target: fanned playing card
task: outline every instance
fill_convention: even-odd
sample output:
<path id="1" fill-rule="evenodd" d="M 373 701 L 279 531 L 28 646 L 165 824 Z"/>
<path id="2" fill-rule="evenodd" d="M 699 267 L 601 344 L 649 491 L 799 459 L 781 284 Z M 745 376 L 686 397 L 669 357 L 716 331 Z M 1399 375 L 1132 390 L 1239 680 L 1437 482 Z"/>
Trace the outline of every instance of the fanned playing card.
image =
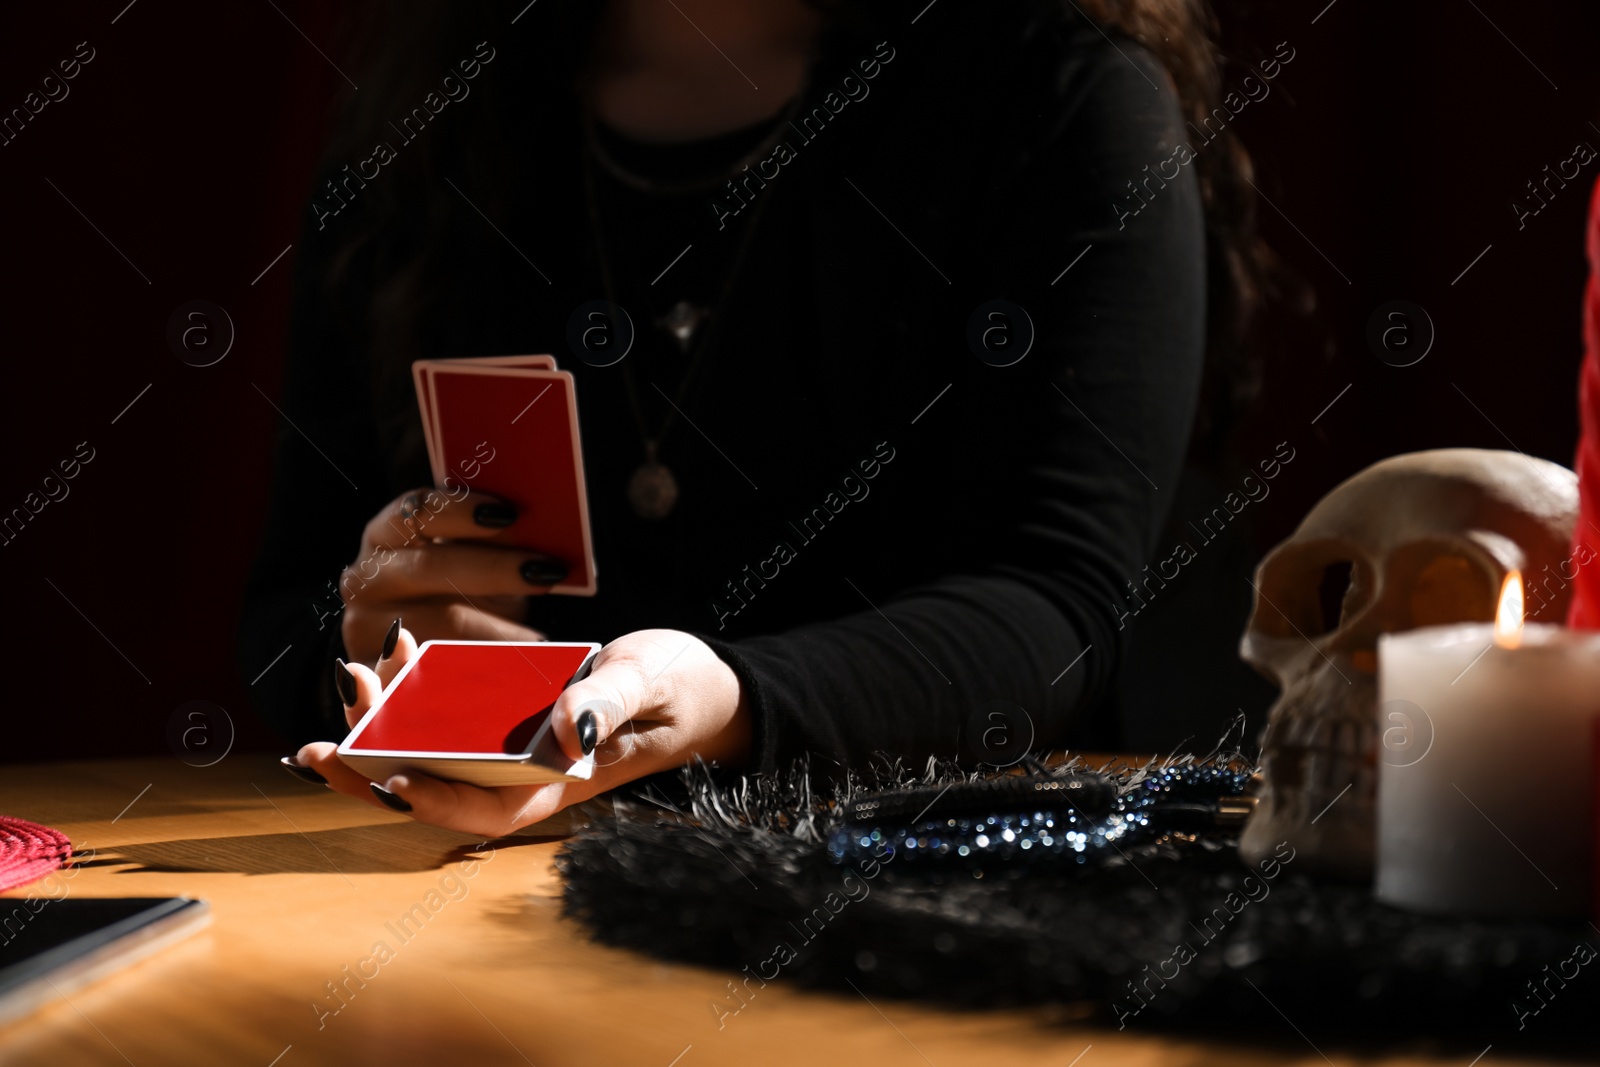
<path id="1" fill-rule="evenodd" d="M 568 577 L 550 587 L 550 592 L 592 596 L 597 588 L 573 376 L 539 364 L 554 364 L 550 356 L 525 356 L 478 360 L 422 361 L 413 366 L 425 422 L 433 425 L 430 451 L 436 484 L 467 482 L 473 489 L 502 498 L 517 508 L 518 519 L 495 540 L 556 558 L 568 565 Z"/>
<path id="2" fill-rule="evenodd" d="M 437 432 L 430 374 L 433 367 L 440 365 L 468 365 L 520 369 L 557 370 L 555 358 L 550 355 L 522 355 L 517 356 L 476 357 L 457 360 L 418 360 L 413 362 L 413 375 L 431 469 L 436 485 L 442 487 L 445 472 L 438 455 L 436 443 Z"/>

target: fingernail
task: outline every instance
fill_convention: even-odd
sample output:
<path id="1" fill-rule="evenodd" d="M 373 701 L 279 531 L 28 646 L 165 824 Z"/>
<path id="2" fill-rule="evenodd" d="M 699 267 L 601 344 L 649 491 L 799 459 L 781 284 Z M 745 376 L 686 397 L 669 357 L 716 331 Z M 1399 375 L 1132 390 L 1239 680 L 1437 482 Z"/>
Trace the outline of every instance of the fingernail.
<path id="1" fill-rule="evenodd" d="M 526 582 L 536 585 L 552 585 L 564 579 L 568 573 L 568 567 L 559 561 L 548 559 L 531 559 L 522 564 L 519 572 Z"/>
<path id="2" fill-rule="evenodd" d="M 348 706 L 355 704 L 357 699 L 357 690 L 355 677 L 349 670 L 342 658 L 337 658 L 334 672 L 334 678 L 337 691 L 343 703 Z"/>
<path id="3" fill-rule="evenodd" d="M 297 777 L 311 784 L 326 785 L 327 781 L 322 775 L 312 768 L 298 764 L 296 756 L 286 756 L 281 758 L 280 763 L 291 773 Z"/>
<path id="4" fill-rule="evenodd" d="M 395 650 L 402 623 L 401 617 L 396 617 L 392 622 L 384 639 L 380 655 L 381 660 L 389 658 Z"/>
<path id="5" fill-rule="evenodd" d="M 400 513 L 403 521 L 410 521 L 422 507 L 422 499 L 420 494 L 414 492 L 406 495 L 401 502 Z"/>
<path id="6" fill-rule="evenodd" d="M 576 725 L 578 735 L 583 754 L 588 756 L 596 746 L 598 733 L 595 715 L 591 710 L 585 710 L 579 715 Z"/>
<path id="7" fill-rule="evenodd" d="M 413 810 L 412 805 L 396 794 L 388 790 L 376 782 L 371 782 L 370 786 L 373 793 L 383 804 L 398 812 L 408 813 Z"/>
<path id="8" fill-rule="evenodd" d="M 476 506 L 473 512 L 474 522 L 478 525 L 490 528 L 503 528 L 511 525 L 517 520 L 517 512 L 514 506 L 503 502 L 485 502 Z"/>

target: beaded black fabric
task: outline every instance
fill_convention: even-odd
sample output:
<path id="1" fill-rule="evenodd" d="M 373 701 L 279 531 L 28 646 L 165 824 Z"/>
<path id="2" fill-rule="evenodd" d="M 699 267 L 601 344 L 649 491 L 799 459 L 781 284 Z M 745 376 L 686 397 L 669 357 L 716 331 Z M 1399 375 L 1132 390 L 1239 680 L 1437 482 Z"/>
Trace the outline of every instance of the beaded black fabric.
<path id="1" fill-rule="evenodd" d="M 1292 841 L 1254 870 L 1238 860 L 1233 829 L 1216 825 L 1216 801 L 1243 790 L 1247 776 L 1236 761 L 1185 757 L 1102 775 L 1073 764 L 984 776 L 933 763 L 920 775 L 889 765 L 867 776 L 821 786 L 800 766 L 786 774 L 721 782 L 703 767 L 684 770 L 675 792 L 655 781 L 571 838 L 556 860 L 565 882 L 564 911 L 604 942 L 728 972 L 728 1013 L 768 980 L 974 1007 L 1058 1003 L 1093 1012 L 1108 1028 L 1177 1028 L 1278 1041 L 1302 1058 L 1370 1042 L 1418 1041 L 1468 1062 L 1492 1043 L 1497 1054 L 1538 1051 L 1600 1059 L 1600 1038 L 1589 1017 L 1600 989 L 1600 932 L 1586 922 L 1425 917 L 1382 906 L 1365 886 L 1314 880 L 1297 868 Z"/>
<path id="2" fill-rule="evenodd" d="M 1004 775 L 998 778 L 949 784 L 940 789 L 889 790 L 852 803 L 846 810 L 846 823 L 828 834 L 827 852 L 836 864 L 853 864 L 876 858 L 907 864 L 957 864 L 976 869 L 995 863 L 1047 866 L 1062 863 L 1089 864 L 1106 852 L 1183 832 L 1203 833 L 1216 829 L 1216 800 L 1244 793 L 1251 772 L 1222 766 L 1174 766 L 1152 772 L 1134 787 L 1120 791 L 1108 776 L 1081 774 Z M 891 816 L 919 802 L 930 796 L 922 811 L 906 820 L 894 820 Z"/>

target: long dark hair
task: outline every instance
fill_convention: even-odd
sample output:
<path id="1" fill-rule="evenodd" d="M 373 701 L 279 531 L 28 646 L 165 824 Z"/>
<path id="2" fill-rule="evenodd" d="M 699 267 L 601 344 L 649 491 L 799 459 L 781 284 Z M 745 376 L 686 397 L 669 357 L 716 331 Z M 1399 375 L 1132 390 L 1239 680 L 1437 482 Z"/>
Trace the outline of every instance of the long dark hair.
<path id="1" fill-rule="evenodd" d="M 519 35 L 517 63 L 487 64 L 471 86 L 481 98 L 406 148 L 393 176 L 364 189 L 358 218 L 345 221 L 324 277 L 332 306 L 361 305 L 363 320 L 345 324 L 374 356 L 375 418 L 412 449 L 405 367 L 424 342 L 426 325 L 436 310 L 439 242 L 453 214 L 470 209 L 443 189 L 441 160 L 457 160 L 460 171 L 486 177 L 473 193 L 474 205 L 491 217 L 503 217 L 515 192 L 492 177 L 515 172 L 530 139 L 515 135 L 560 120 L 572 110 L 571 94 L 604 5 L 590 0 L 509 0 L 489 5 L 434 4 L 418 7 L 395 0 L 372 0 L 361 23 L 351 27 L 361 90 L 348 93 L 335 123 L 322 178 L 370 152 L 374 139 L 387 139 L 394 115 L 406 113 L 485 36 L 484 25 L 508 26 L 517 12 L 540 21 L 539 33 Z M 1259 389 L 1259 363 L 1246 344 L 1250 322 L 1266 300 L 1292 293 L 1304 306 L 1310 297 L 1257 235 L 1252 165 L 1230 124 L 1193 158 L 1204 208 L 1208 275 L 1206 365 L 1190 454 L 1211 461 L 1222 456 L 1230 432 Z M 1184 118 L 1200 129 L 1220 104 L 1222 61 L 1216 46 L 1217 25 L 1207 0 L 1059 0 L 1111 36 L 1134 41 L 1159 59 L 1173 81 Z M 884 20 L 886 5 L 874 0 L 806 0 L 839 22 L 868 27 Z"/>

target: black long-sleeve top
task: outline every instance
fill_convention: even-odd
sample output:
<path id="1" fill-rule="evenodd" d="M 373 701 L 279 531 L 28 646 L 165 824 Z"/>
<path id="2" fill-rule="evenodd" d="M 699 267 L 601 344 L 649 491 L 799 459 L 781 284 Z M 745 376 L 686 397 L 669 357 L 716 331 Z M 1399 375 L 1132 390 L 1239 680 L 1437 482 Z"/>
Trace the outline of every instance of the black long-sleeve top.
<path id="1" fill-rule="evenodd" d="M 841 31 L 828 36 L 780 153 L 740 186 L 669 197 L 631 191 L 600 168 L 594 180 L 614 290 L 639 332 L 624 362 L 603 368 L 577 359 L 566 341 L 572 309 L 608 293 L 597 259 L 576 120 L 546 127 L 545 195 L 493 217 L 461 210 L 448 241 L 451 268 L 416 354 L 435 357 L 551 352 L 575 377 L 599 585 L 596 597 L 531 597 L 527 623 L 553 640 L 608 641 L 638 628 L 671 627 L 701 636 L 739 676 L 753 719 L 753 770 L 809 751 L 815 764 L 859 762 L 879 751 L 914 757 L 986 751 L 976 735 L 999 721 L 1045 747 L 1081 738 L 1106 706 L 1119 663 L 1127 591 L 1154 547 L 1188 439 L 1202 361 L 1206 288 L 1201 204 L 1193 167 L 1172 162 L 1186 137 L 1170 80 L 1146 50 L 1036 3 L 1026 32 L 1012 5 L 940 10 L 872 41 Z M 323 284 L 345 219 L 310 220 L 297 247 L 296 288 L 271 507 L 240 633 L 245 677 L 278 660 L 251 688 L 265 717 L 295 743 L 343 734 L 329 695 L 328 660 L 340 650 L 333 581 L 356 556 L 363 524 L 400 491 L 431 483 L 413 405 L 371 387 L 372 337 L 347 327 L 365 308 L 331 306 Z M 652 321 L 679 298 L 714 303 L 729 269 L 736 281 L 715 309 L 713 345 L 660 448 L 681 489 L 665 521 L 636 517 L 625 490 L 645 451 L 621 369 L 630 367 L 649 429 L 661 424 L 685 362 Z M 745 145 L 769 129 L 761 124 L 698 149 L 650 151 L 607 136 L 615 160 L 658 169 Z M 1014 311 L 1001 320 L 975 313 L 995 299 L 1024 309 L 1034 337 L 1023 359 L 997 367 L 1028 332 Z M 440 174 L 470 194 L 471 174 Z"/>

